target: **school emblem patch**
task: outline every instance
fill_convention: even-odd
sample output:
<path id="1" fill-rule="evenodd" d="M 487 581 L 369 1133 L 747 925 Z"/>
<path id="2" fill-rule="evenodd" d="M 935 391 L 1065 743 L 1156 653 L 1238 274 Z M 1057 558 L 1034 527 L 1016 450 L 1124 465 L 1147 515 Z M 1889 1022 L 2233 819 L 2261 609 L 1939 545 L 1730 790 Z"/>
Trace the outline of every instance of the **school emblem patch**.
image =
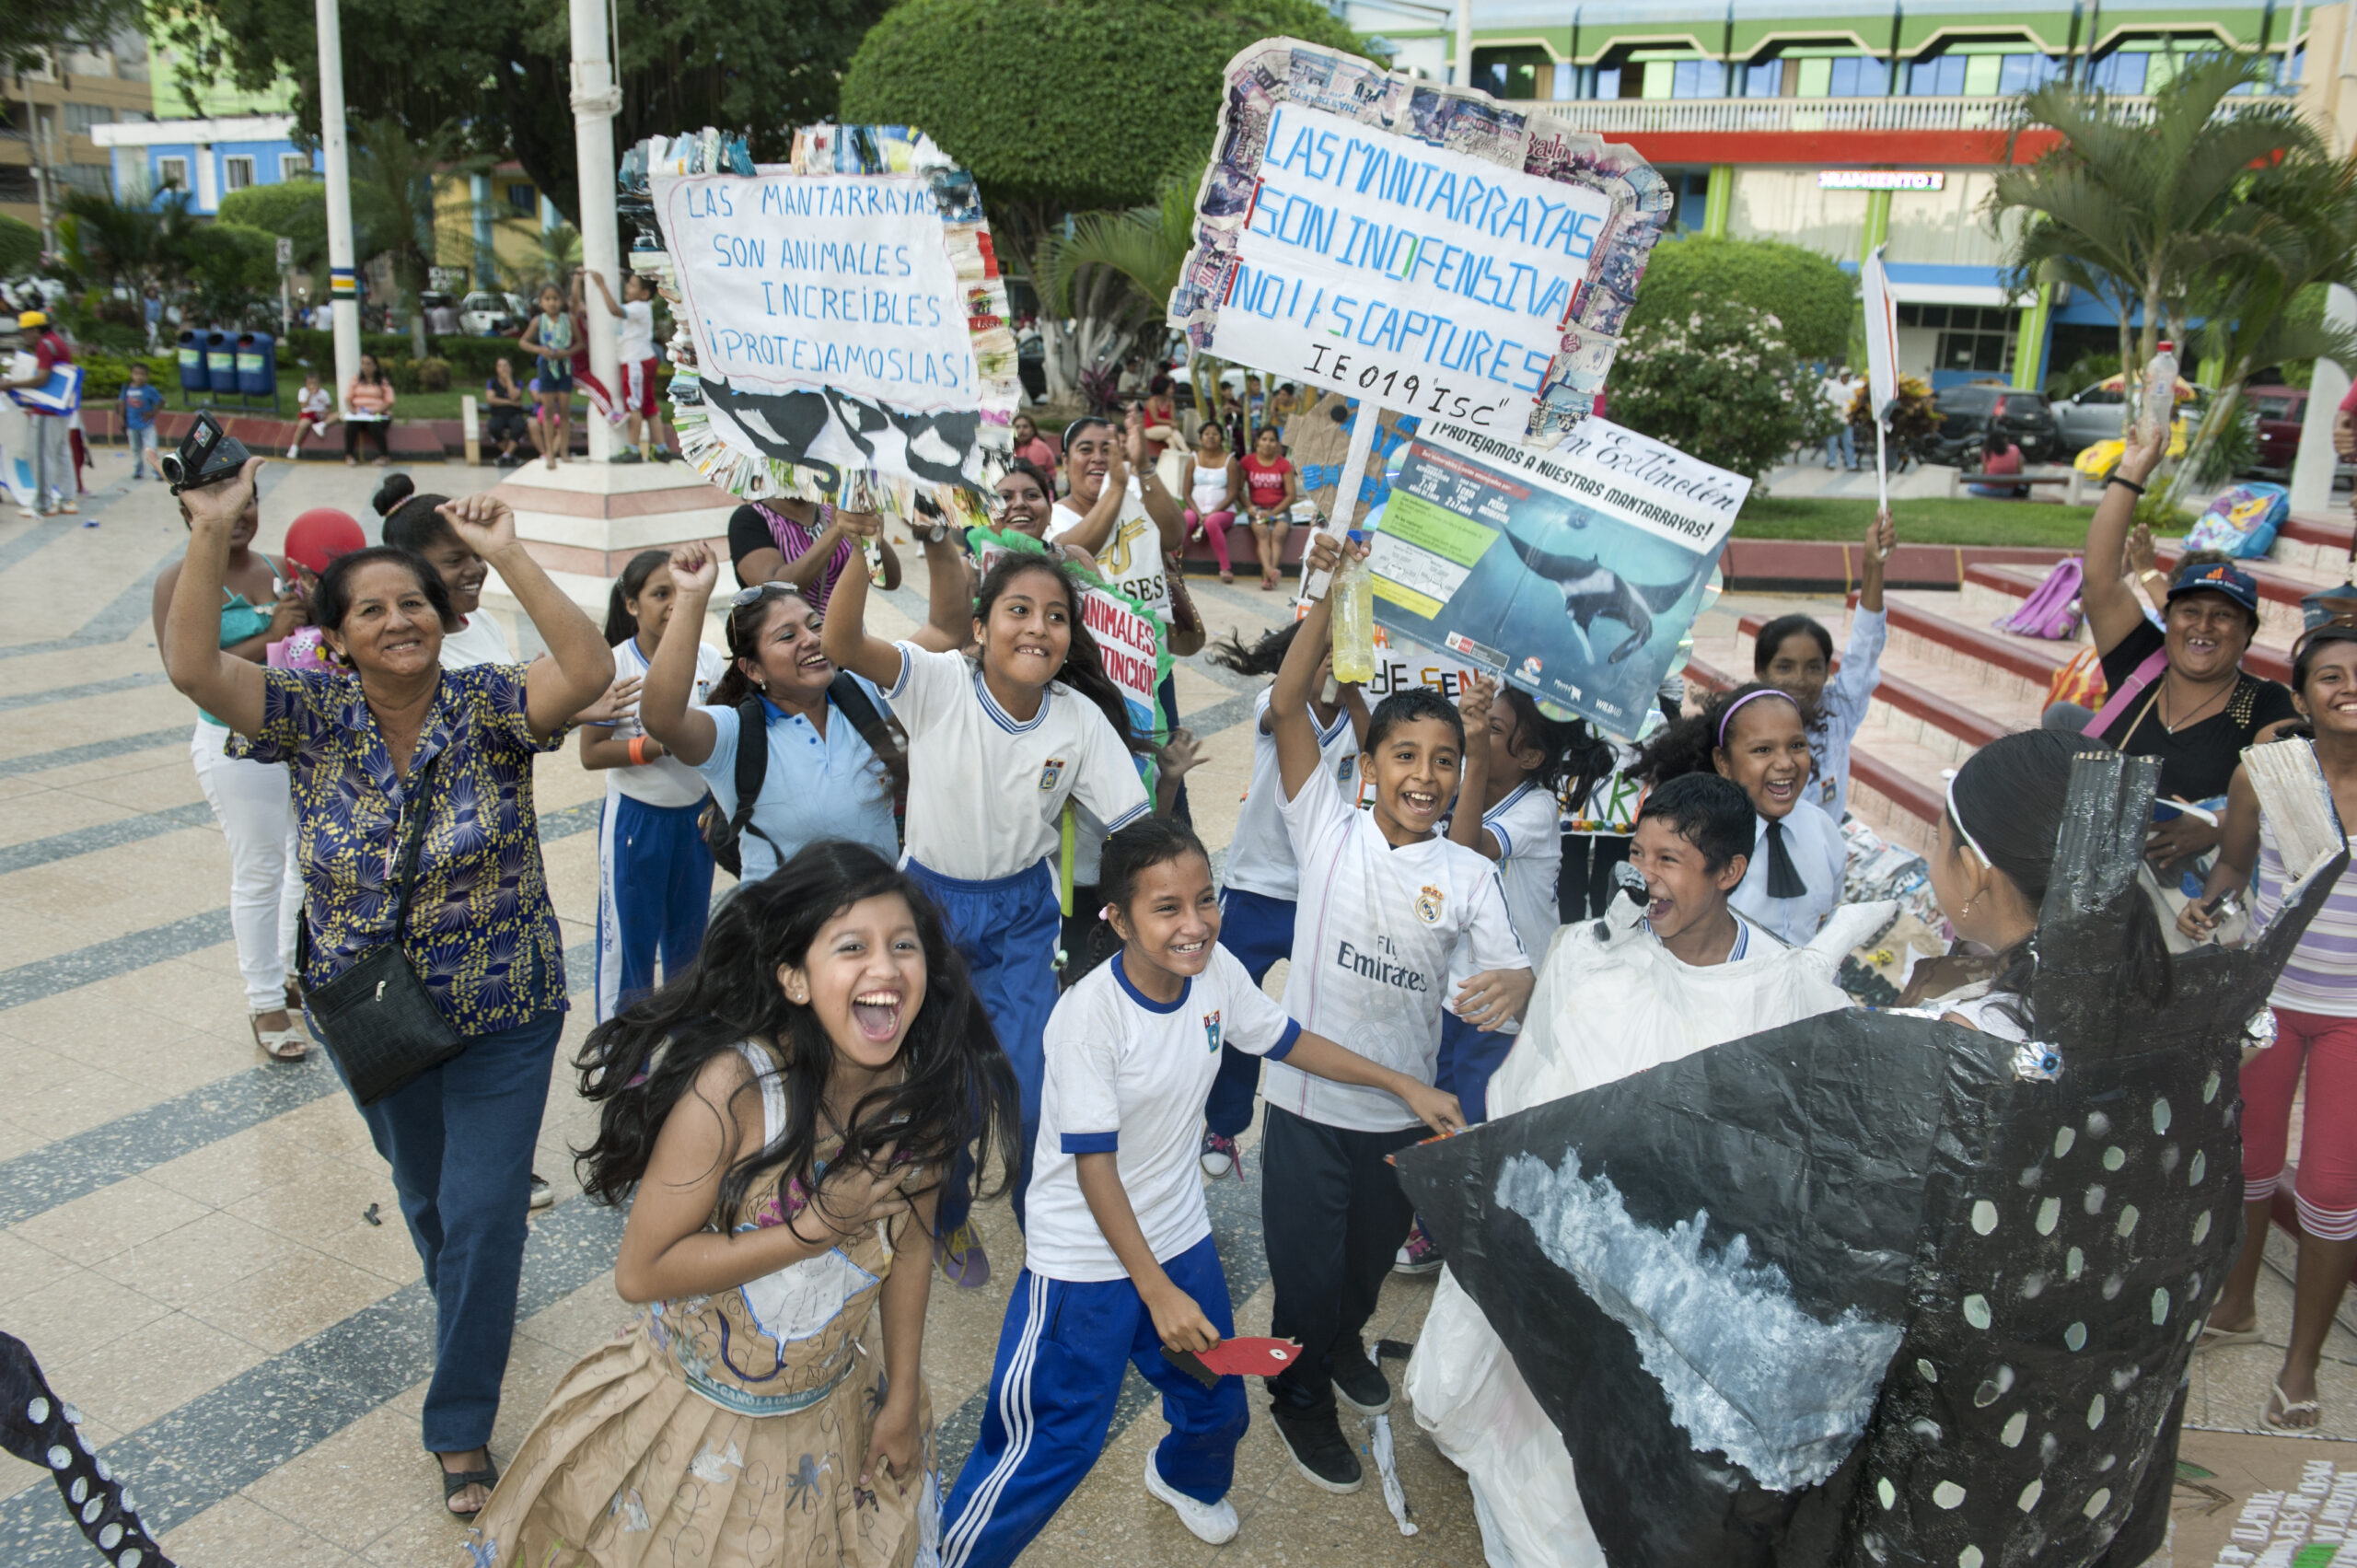
<path id="1" fill-rule="evenodd" d="M 1065 760 L 1059 758 L 1050 758 L 1042 766 L 1039 788 L 1042 793 L 1051 792 L 1057 786 L 1065 765 Z"/>
<path id="2" fill-rule="evenodd" d="M 1427 925 L 1437 925 L 1443 917 L 1445 895 L 1439 889 L 1427 885 L 1422 888 L 1413 906 L 1417 917 Z"/>
<path id="3" fill-rule="evenodd" d="M 1339 784 L 1347 785 L 1353 782 L 1355 772 L 1356 757 L 1353 755 L 1346 755 L 1339 761 L 1337 776 Z"/>
<path id="4" fill-rule="evenodd" d="M 1220 1010 L 1214 1009 L 1203 1016 L 1203 1026 L 1206 1033 L 1208 1051 L 1213 1054 L 1219 1051 L 1222 1041 L 1222 1016 Z"/>

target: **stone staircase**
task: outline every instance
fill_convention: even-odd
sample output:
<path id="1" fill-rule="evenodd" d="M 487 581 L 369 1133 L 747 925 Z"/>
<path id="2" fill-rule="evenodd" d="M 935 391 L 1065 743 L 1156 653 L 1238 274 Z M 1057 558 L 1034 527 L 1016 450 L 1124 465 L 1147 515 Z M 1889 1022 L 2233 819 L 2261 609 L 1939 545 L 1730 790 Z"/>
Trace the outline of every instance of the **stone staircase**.
<path id="1" fill-rule="evenodd" d="M 1963 566 L 1959 591 L 1904 587 L 1887 594 L 1891 626 L 1876 691 L 1852 751 L 1851 808 L 1893 842 L 1927 850 L 1943 804 L 1945 773 L 1990 738 L 2037 725 L 2051 679 L 2081 645 L 1998 632 L 1992 622 L 2014 611 L 2046 575 L 2036 565 L 1977 563 Z M 2347 579 L 2351 534 L 2346 516 L 2328 519 L 2295 518 L 2281 534 L 2271 559 L 2244 563 L 2262 587 L 2261 628 L 2245 666 L 2255 674 L 2288 681 L 2291 645 L 2301 628 L 2300 597 Z M 1754 641 L 1767 616 L 1753 613 L 1740 618 L 1732 639 L 1718 632 L 1698 644 L 1687 674 L 1697 685 L 1723 689 L 1750 679 Z M 1847 638 L 1848 615 L 1830 626 L 1838 649 Z M 2179 552 L 2173 540 L 2161 551 L 2164 568 L 2174 564 Z"/>

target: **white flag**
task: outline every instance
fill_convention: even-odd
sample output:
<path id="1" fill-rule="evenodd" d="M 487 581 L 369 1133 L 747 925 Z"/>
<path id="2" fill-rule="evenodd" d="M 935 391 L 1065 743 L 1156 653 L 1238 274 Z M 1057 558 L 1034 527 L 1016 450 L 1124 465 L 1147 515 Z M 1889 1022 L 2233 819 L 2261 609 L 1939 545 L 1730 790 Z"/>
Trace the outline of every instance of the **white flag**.
<path id="1" fill-rule="evenodd" d="M 1896 316 L 1880 245 L 1867 257 L 1863 269 L 1865 330 L 1871 402 L 1879 424 L 1898 395 L 1896 364 Z"/>

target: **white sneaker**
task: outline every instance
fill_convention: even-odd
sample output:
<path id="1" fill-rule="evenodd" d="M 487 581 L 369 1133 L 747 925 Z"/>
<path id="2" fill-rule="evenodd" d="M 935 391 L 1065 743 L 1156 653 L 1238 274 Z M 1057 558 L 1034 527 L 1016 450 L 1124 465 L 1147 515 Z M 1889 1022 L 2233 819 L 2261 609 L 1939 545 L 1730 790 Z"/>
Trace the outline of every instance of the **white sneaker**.
<path id="1" fill-rule="evenodd" d="M 291 444 L 286 452 L 286 458 L 290 460 L 299 459 L 299 444 Z"/>
<path id="2" fill-rule="evenodd" d="M 1157 1473 L 1154 1453 L 1150 1449 L 1145 1462 L 1144 1483 L 1149 1493 L 1172 1507 L 1190 1532 L 1206 1543 L 1217 1545 L 1231 1541 L 1238 1531 L 1238 1521 L 1235 1510 L 1225 1498 L 1214 1504 L 1203 1504 L 1169 1486 Z"/>

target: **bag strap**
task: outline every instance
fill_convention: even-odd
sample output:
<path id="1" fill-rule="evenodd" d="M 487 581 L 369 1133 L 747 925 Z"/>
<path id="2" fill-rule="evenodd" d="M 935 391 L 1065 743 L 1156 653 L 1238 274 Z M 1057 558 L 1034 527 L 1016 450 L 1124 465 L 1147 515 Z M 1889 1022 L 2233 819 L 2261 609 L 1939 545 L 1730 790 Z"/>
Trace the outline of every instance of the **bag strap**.
<path id="1" fill-rule="evenodd" d="M 841 671 L 834 676 L 828 690 L 828 696 L 850 721 L 872 750 L 879 754 L 897 744 L 883 717 L 856 678 L 848 671 Z"/>
<path id="2" fill-rule="evenodd" d="M 746 831 L 751 831 L 777 849 L 776 842 L 751 822 L 752 814 L 765 783 L 768 760 L 767 729 L 767 706 L 761 693 L 749 693 L 737 705 L 739 724 L 733 778 L 738 802 L 727 823 L 731 840 L 740 839 Z"/>
<path id="3" fill-rule="evenodd" d="M 2155 650 L 2144 659 L 2121 685 L 2108 695 L 2104 704 L 2081 733 L 2087 738 L 2100 739 L 2119 716 L 2165 668 L 2166 656 L 2164 648 Z"/>
<path id="4" fill-rule="evenodd" d="M 405 927 L 413 895 L 415 872 L 421 857 L 426 820 L 432 809 L 431 784 L 443 753 L 438 750 L 414 778 L 412 787 L 404 790 L 402 819 L 404 834 L 396 882 L 398 893 L 394 930 L 396 941 Z M 420 805 L 412 821 L 409 807 L 414 801 Z"/>

